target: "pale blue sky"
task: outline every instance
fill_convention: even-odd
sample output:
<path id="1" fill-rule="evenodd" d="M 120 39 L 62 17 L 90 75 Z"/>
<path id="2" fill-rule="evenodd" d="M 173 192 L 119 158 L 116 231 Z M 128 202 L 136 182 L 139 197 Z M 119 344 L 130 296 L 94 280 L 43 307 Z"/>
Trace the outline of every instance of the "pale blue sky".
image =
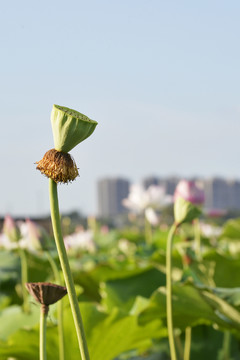
<path id="1" fill-rule="evenodd" d="M 240 21 L 240 1 L 205 0 L 197 1 L 162 0 L 45 1 L 10 0 L 2 5 L 0 13 L 1 59 L 1 139 L 0 144 L 1 178 L 0 215 L 10 214 L 28 216 L 49 213 L 48 180 L 35 170 L 34 162 L 40 160 L 46 151 L 53 147 L 50 115 L 53 103 L 76 109 L 100 123 L 91 137 L 74 149 L 72 153 L 80 170 L 80 177 L 71 185 L 59 187 L 60 205 L 62 212 L 74 209 L 93 214 L 96 212 L 96 180 L 106 176 L 123 176 L 133 181 L 139 181 L 145 176 L 155 174 L 161 176 L 176 174 L 182 176 L 200 175 L 206 177 L 217 175 L 240 178 L 239 160 L 240 156 L 240 70 Z"/>

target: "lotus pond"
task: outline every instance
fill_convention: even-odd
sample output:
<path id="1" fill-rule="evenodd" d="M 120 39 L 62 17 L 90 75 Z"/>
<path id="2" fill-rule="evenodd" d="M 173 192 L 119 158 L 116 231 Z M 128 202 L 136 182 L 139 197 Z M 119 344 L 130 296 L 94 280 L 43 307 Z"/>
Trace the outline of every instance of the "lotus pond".
<path id="1" fill-rule="evenodd" d="M 156 227 L 152 232 L 151 244 L 145 242 L 145 233 L 136 227 L 124 229 L 110 229 L 96 225 L 95 229 L 83 230 L 70 223 L 65 239 L 69 260 L 83 321 L 91 360 L 120 360 L 127 359 L 138 360 L 142 359 L 151 360 L 170 359 L 166 309 L 166 246 L 169 228 L 161 226 Z M 201 257 L 196 255 L 196 235 L 194 223 L 183 224 L 176 232 L 172 249 L 172 301 L 174 334 L 176 345 L 177 358 L 186 359 L 186 341 L 190 341 L 190 358 L 195 360 L 202 359 L 240 359 L 240 219 L 228 220 L 220 229 L 206 223 L 201 227 Z M 63 278 L 55 244 L 52 234 L 29 221 L 17 225 L 20 230 L 22 245 L 27 238 L 28 246 L 16 246 L 9 244 L 3 234 L 1 238 L 0 261 L 0 360 L 31 360 L 39 358 L 39 304 L 26 292 L 22 277 L 24 270 L 28 282 L 62 283 Z M 64 296 L 60 303 L 63 309 L 63 327 L 64 359 L 69 360 L 80 359 L 78 344 L 68 297 Z M 59 331 L 58 304 L 52 304 L 47 317 L 47 338 L 46 351 L 48 360 L 59 360 Z M 35 233 L 30 231 L 27 222 L 36 229 Z"/>

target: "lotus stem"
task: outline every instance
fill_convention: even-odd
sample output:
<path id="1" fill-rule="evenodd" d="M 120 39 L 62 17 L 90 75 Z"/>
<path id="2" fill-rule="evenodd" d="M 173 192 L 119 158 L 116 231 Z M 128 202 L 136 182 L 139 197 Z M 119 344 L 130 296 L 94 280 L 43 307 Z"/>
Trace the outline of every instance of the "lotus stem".
<path id="1" fill-rule="evenodd" d="M 171 227 L 168 236 L 167 240 L 166 257 L 166 292 L 167 318 L 167 322 L 168 334 L 171 360 L 177 360 L 175 344 L 174 333 L 173 323 L 172 306 L 172 247 L 174 235 L 177 228 L 177 224 L 175 222 Z"/>
<path id="2" fill-rule="evenodd" d="M 59 360 L 65 360 L 65 347 L 64 338 L 63 319 L 63 303 L 64 302 L 60 301 L 57 304 L 57 308 L 58 328 L 59 348 Z M 62 283 L 60 273 L 57 265 L 49 251 L 47 253 L 46 251 L 48 259 L 54 274 L 55 280 L 57 284 L 62 285 Z"/>
<path id="3" fill-rule="evenodd" d="M 146 217 L 145 215 L 145 235 L 146 243 L 149 245 L 153 244 L 152 243 L 152 228 L 150 223 Z"/>
<path id="4" fill-rule="evenodd" d="M 59 209 L 57 188 L 57 184 L 51 179 L 49 179 L 49 187 L 50 203 L 52 223 L 55 240 L 62 270 L 68 293 L 71 308 L 75 326 L 82 360 L 90 360 L 86 339 L 83 324 L 76 293 L 73 280 L 65 247 L 62 234 L 61 226 Z"/>
<path id="5" fill-rule="evenodd" d="M 21 283 L 23 302 L 23 310 L 25 313 L 29 313 L 30 312 L 30 308 L 29 303 L 27 289 L 26 291 L 25 285 L 28 281 L 28 268 L 26 255 L 25 251 L 21 248 L 19 246 L 18 250 L 20 258 L 21 264 Z"/>
<path id="6" fill-rule="evenodd" d="M 223 340 L 223 345 L 222 352 L 223 356 L 222 359 L 227 360 L 231 360 L 231 334 L 229 330 L 225 330 L 227 331 L 224 331 Z"/>
<path id="7" fill-rule="evenodd" d="M 184 354 L 184 360 L 190 360 L 191 343 L 191 329 L 192 331 L 191 327 L 187 327 L 185 330 L 185 337 Z"/>
<path id="8" fill-rule="evenodd" d="M 197 217 L 194 221 L 195 238 L 195 243 L 196 251 L 195 249 L 196 256 L 198 260 L 202 260 L 201 245 L 201 232 L 199 220 Z"/>
<path id="9" fill-rule="evenodd" d="M 40 360 L 45 360 L 47 359 L 46 346 L 46 338 L 47 320 L 47 313 L 44 308 L 44 306 L 42 306 L 40 312 L 40 332 L 39 337 L 40 335 L 39 341 L 39 345 L 40 345 L 39 349 L 40 353 Z"/>

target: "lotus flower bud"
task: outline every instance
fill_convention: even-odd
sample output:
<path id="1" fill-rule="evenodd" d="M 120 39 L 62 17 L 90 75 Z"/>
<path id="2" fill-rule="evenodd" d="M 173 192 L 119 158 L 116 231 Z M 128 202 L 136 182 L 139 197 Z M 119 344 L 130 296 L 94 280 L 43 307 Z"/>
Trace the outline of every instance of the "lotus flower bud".
<path id="1" fill-rule="evenodd" d="M 6 215 L 4 220 L 3 227 L 3 232 L 8 238 L 11 242 L 16 242 L 20 240 L 21 234 L 20 236 L 20 231 L 12 217 L 8 215 Z"/>
<path id="2" fill-rule="evenodd" d="M 37 252 L 41 251 L 48 250 L 52 247 L 54 243 L 52 243 L 50 238 L 45 229 L 33 221 L 29 219 L 27 219 L 22 229 L 23 236 L 26 244 L 27 249 L 32 252 Z"/>
<path id="3" fill-rule="evenodd" d="M 201 214 L 201 210 L 199 206 L 203 204 L 204 200 L 204 193 L 202 189 L 197 186 L 195 182 L 191 181 L 181 180 L 177 186 L 174 195 L 174 211 L 175 223 L 180 224 L 185 222 L 189 222 L 196 218 Z"/>
<path id="4" fill-rule="evenodd" d="M 174 196 L 174 200 L 175 202 L 178 197 L 181 197 L 187 201 L 191 202 L 192 204 L 199 205 L 203 204 L 205 199 L 204 193 L 203 189 L 198 186 L 197 186 L 196 182 L 193 181 L 181 180 L 178 184 L 175 190 Z"/>
<path id="5" fill-rule="evenodd" d="M 180 197 L 178 197 L 174 203 L 174 214 L 175 222 L 179 225 L 185 222 L 190 222 L 196 218 L 201 214 L 201 212 L 200 208 L 194 205 L 190 202 Z"/>

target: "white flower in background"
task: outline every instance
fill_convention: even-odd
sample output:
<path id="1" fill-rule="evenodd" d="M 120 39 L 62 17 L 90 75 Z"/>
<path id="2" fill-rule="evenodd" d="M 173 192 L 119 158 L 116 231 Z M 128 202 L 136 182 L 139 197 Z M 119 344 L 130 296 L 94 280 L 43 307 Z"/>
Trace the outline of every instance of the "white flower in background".
<path id="1" fill-rule="evenodd" d="M 4 234 L 0 234 L 0 249 L 1 247 L 7 250 L 14 250 L 19 248 L 26 249 L 28 246 L 26 239 L 22 239 L 22 238 L 17 242 L 12 242 L 9 237 Z"/>
<path id="2" fill-rule="evenodd" d="M 159 220 L 160 220 L 158 215 L 157 214 L 153 209 L 153 208 L 148 207 L 145 211 L 145 216 L 148 221 L 151 225 L 156 226 L 159 224 Z"/>
<path id="3" fill-rule="evenodd" d="M 119 250 L 123 252 L 123 253 L 127 253 L 127 250 L 128 252 L 130 242 L 126 239 L 120 239 L 118 243 Z"/>
<path id="4" fill-rule="evenodd" d="M 209 225 L 211 224 L 200 223 L 200 227 L 201 231 L 204 236 L 209 238 L 214 237 L 218 237 L 220 236 L 222 232 L 222 228 L 215 226 Z"/>
<path id="5" fill-rule="evenodd" d="M 137 247 L 136 246 L 135 244 L 126 239 L 123 238 L 118 241 L 118 247 L 121 252 L 127 255 L 131 255 L 130 254 L 135 252 Z"/>
<path id="6" fill-rule="evenodd" d="M 172 199 L 171 195 L 166 195 L 164 188 L 160 186 L 154 185 L 149 186 L 146 190 L 142 185 L 138 184 L 131 185 L 129 194 L 127 198 L 123 200 L 123 205 L 131 210 L 135 211 L 139 213 L 144 212 L 146 208 L 151 207 L 155 209 L 159 209 L 165 205 L 171 203 Z"/>
<path id="7" fill-rule="evenodd" d="M 123 199 L 123 205 L 129 209 L 139 214 L 144 213 L 148 221 L 153 225 L 157 225 L 159 221 L 158 214 L 153 210 L 158 210 L 168 204 L 172 203 L 172 196 L 166 194 L 164 187 L 155 185 L 151 185 L 146 190 L 141 184 L 134 184 L 130 187 L 130 191 L 127 199 Z"/>
<path id="8" fill-rule="evenodd" d="M 64 242 L 67 250 L 84 250 L 88 251 L 92 254 L 96 249 L 96 247 L 93 238 L 93 232 L 90 230 L 81 230 L 65 237 L 64 238 Z"/>
<path id="9" fill-rule="evenodd" d="M 9 238 L 9 237 L 4 234 L 0 234 L 0 248 L 5 248 L 3 249 L 10 250 L 17 249 L 19 245 L 17 242 L 12 242 Z"/>

